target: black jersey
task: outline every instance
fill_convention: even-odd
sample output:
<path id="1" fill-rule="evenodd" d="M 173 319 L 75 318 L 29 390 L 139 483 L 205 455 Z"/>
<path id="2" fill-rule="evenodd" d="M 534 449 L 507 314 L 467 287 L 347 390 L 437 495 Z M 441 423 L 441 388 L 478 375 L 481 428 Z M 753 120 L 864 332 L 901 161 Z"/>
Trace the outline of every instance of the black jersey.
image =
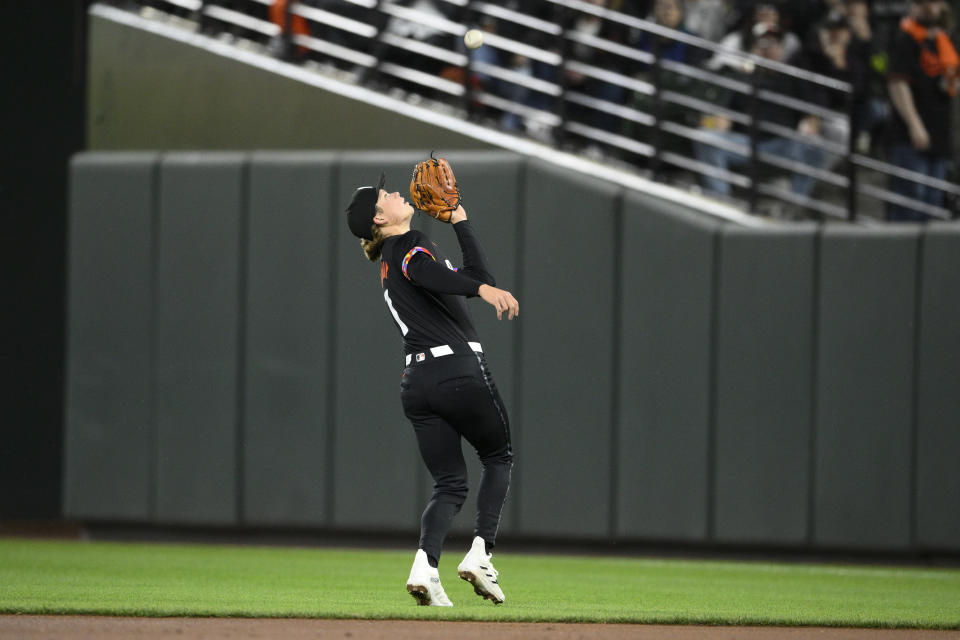
<path id="1" fill-rule="evenodd" d="M 496 285 L 489 270 L 484 253 L 468 221 L 465 220 L 453 225 L 463 255 L 463 266 L 458 270 L 442 252 L 439 247 L 420 231 L 412 230 L 402 235 L 388 237 L 382 246 L 380 276 L 384 300 L 403 338 L 405 355 L 421 352 L 440 345 L 460 346 L 479 341 L 464 298 L 477 295 L 480 284 Z"/>
<path id="2" fill-rule="evenodd" d="M 895 36 L 891 47 L 889 77 L 903 79 L 909 83 L 917 113 L 929 135 L 930 145 L 924 154 L 947 158 L 952 157 L 953 145 L 951 106 L 952 97 L 941 88 L 943 70 L 937 67 L 936 43 L 928 39 L 920 43 L 916 42 L 913 37 L 901 30 Z M 903 118 L 895 114 L 891 122 L 890 134 L 892 141 L 910 144 L 911 140 L 908 128 Z M 932 58 L 934 62 L 925 61 Z"/>

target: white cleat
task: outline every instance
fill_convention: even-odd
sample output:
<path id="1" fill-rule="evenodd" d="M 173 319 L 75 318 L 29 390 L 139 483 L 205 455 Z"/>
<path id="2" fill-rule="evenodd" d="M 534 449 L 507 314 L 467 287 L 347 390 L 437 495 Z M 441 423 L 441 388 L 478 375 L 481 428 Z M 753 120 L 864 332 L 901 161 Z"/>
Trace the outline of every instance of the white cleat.
<path id="1" fill-rule="evenodd" d="M 470 550 L 458 567 L 458 574 L 460 578 L 471 583 L 476 594 L 497 604 L 501 604 L 506 600 L 498 582 L 498 572 L 493 566 L 491 560 L 492 556 L 486 553 L 484 540 L 478 536 L 474 539 Z"/>
<path id="2" fill-rule="evenodd" d="M 438 570 L 430 566 L 425 552 L 421 549 L 416 552 L 415 558 L 406 586 L 407 591 L 417 600 L 417 604 L 421 606 L 435 606 L 452 607 L 453 603 L 448 598 L 440 582 Z"/>

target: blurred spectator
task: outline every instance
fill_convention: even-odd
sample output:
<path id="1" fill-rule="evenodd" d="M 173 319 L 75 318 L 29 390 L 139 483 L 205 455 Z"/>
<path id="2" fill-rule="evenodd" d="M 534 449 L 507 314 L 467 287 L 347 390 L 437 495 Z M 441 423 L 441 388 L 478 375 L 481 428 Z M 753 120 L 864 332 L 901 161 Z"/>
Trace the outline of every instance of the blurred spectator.
<path id="1" fill-rule="evenodd" d="M 860 62 L 855 55 L 851 55 L 856 44 L 853 38 L 851 26 L 846 17 L 845 12 L 833 10 L 814 29 L 811 40 L 807 47 L 806 56 L 812 69 L 817 72 L 836 78 L 850 80 L 857 72 Z"/>
<path id="2" fill-rule="evenodd" d="M 395 35 L 433 44 L 446 44 L 445 40 L 449 39 L 448 35 L 444 32 L 427 24 L 412 21 L 398 17 L 393 17 L 387 22 L 386 30 Z M 433 0 L 415 0 L 409 4 L 410 8 L 426 14 L 441 18 L 446 17 Z"/>
<path id="3" fill-rule="evenodd" d="M 574 91 L 618 105 L 624 104 L 627 96 L 627 89 L 621 85 L 601 80 L 574 70 L 564 69 L 564 75 L 568 90 Z M 597 37 L 619 44 L 625 44 L 627 29 L 618 22 L 610 21 L 586 12 L 577 12 L 567 29 L 587 37 Z M 572 60 L 590 65 L 603 70 L 629 75 L 630 69 L 625 58 L 574 39 L 570 47 L 569 56 Z M 614 131 L 619 128 L 619 121 L 616 115 L 593 109 L 587 109 L 572 103 L 569 107 L 569 114 L 575 119 L 598 128 Z M 608 9 L 609 0 L 587 0 L 590 4 Z"/>
<path id="4" fill-rule="evenodd" d="M 844 9 L 847 20 L 850 25 L 854 39 L 862 43 L 872 41 L 872 30 L 869 19 L 869 6 L 866 0 L 847 0 L 844 4 Z"/>
<path id="5" fill-rule="evenodd" d="M 502 0 L 496 5 L 501 5 L 506 9 L 549 22 L 558 21 L 559 6 L 552 3 L 547 0 Z M 502 21 L 497 29 L 499 34 L 512 39 L 522 40 L 530 35 L 530 30 L 520 24 L 509 21 Z"/>
<path id="6" fill-rule="evenodd" d="M 805 49 L 804 57 L 813 71 L 851 83 L 854 91 L 854 106 L 858 132 L 869 135 L 857 144 L 863 152 L 869 147 L 870 135 L 882 127 L 889 119 L 890 110 L 887 98 L 885 74 L 878 73 L 877 66 L 885 67 L 885 56 L 875 42 L 869 19 L 869 10 L 866 0 L 841 0 L 811 30 Z M 850 107 L 845 96 L 834 93 L 828 107 L 847 113 Z M 845 142 L 846 138 L 827 134 L 828 139 Z"/>
<path id="7" fill-rule="evenodd" d="M 285 50 L 286 42 L 285 37 L 288 36 L 292 38 L 299 35 L 310 36 L 311 32 L 307 22 L 301 15 L 291 14 L 287 19 L 287 0 L 273 0 L 269 8 L 268 14 L 270 21 L 280 27 L 282 35 L 276 37 L 271 44 L 271 48 L 279 55 L 286 57 L 289 52 Z M 305 56 L 309 50 L 302 46 L 298 46 L 293 50 L 299 58 Z"/>
<path id="8" fill-rule="evenodd" d="M 679 62 L 687 62 L 690 48 L 686 43 L 669 38 L 654 35 L 646 31 L 639 31 L 636 38 L 636 48 L 649 53 L 654 53 L 663 59 Z M 680 31 L 686 32 L 684 25 L 684 0 L 656 0 L 653 9 L 653 13 L 648 19 L 661 26 Z"/>
<path id="9" fill-rule="evenodd" d="M 738 74 L 738 79 L 774 93 L 800 98 L 812 102 L 819 102 L 816 95 L 811 95 L 811 85 L 801 85 L 794 77 L 759 66 L 754 69 L 744 70 Z M 814 167 L 823 167 L 826 153 L 814 146 L 795 139 L 762 134 L 756 145 L 759 152 L 765 152 Z M 814 136 L 820 134 L 821 124 L 819 118 L 811 115 L 799 116 L 791 110 L 765 100 L 758 100 L 755 107 L 755 116 L 759 122 L 769 122 L 794 129 L 804 136 Z M 694 144 L 698 160 L 722 169 L 748 163 L 749 157 L 704 141 Z M 732 121 L 722 116 L 709 116 L 704 118 L 703 127 L 719 144 L 732 143 L 749 147 L 750 141 L 748 133 L 741 129 L 734 130 Z M 776 27 L 770 27 L 757 37 L 750 53 L 778 62 L 784 62 L 783 34 Z M 815 183 L 813 178 L 799 173 L 792 173 L 791 189 L 796 195 L 809 196 Z M 740 113 L 751 113 L 750 97 L 735 91 L 725 100 L 726 106 Z M 705 190 L 725 196 L 731 195 L 730 183 L 716 177 L 703 176 Z"/>
<path id="10" fill-rule="evenodd" d="M 747 22 L 744 28 L 731 32 L 718 43 L 732 53 L 718 52 L 706 63 L 708 69 L 718 71 L 726 67 L 741 69 L 744 64 L 744 58 L 736 53 L 748 51 L 752 48 L 753 42 L 762 34 L 774 29 L 782 33 L 780 46 L 783 60 L 791 60 L 800 53 L 802 47 L 799 38 L 791 32 L 783 32 L 780 23 L 780 12 L 778 6 L 769 2 L 759 2 L 754 6 L 751 18 Z"/>
<path id="11" fill-rule="evenodd" d="M 866 64 L 865 53 L 855 39 L 845 11 L 841 9 L 832 9 L 823 20 L 812 29 L 811 40 L 808 44 L 803 58 L 810 69 L 823 75 L 849 82 L 853 87 L 854 96 L 862 95 Z M 823 119 L 820 132 L 823 137 L 846 148 L 848 144 L 850 132 L 849 114 L 850 110 L 849 95 L 843 92 L 825 89 L 825 106 L 843 115 Z M 840 161 L 840 156 L 832 155 L 826 166 L 831 167 Z"/>
<path id="12" fill-rule="evenodd" d="M 471 61 L 475 65 L 481 65 L 501 66 L 499 49 L 489 46 L 482 46 L 468 51 L 463 47 Z M 501 84 L 499 80 L 483 72 L 481 66 L 479 71 L 474 71 L 473 76 L 479 84 L 479 88 L 502 95 Z M 498 34 L 498 22 L 490 16 L 483 16 L 480 20 L 478 27 L 486 34 Z"/>
<path id="13" fill-rule="evenodd" d="M 854 56 L 861 65 L 855 87 L 859 122 L 858 127 L 859 131 L 868 133 L 874 140 L 891 118 L 891 109 L 885 85 L 887 58 L 886 51 L 875 35 L 870 19 L 870 11 L 867 0 L 847 0 L 845 4 L 846 16 L 851 28 Z"/>
<path id="14" fill-rule="evenodd" d="M 405 6 L 414 13 L 410 16 L 389 15 L 383 30 L 393 36 L 407 39 L 448 50 L 453 49 L 462 43 L 461 39 L 433 25 L 434 19 L 450 19 L 448 4 L 432 0 L 397 0 L 394 4 Z M 417 53 L 406 47 L 389 45 L 381 39 L 375 46 L 373 55 L 383 62 L 387 62 L 433 75 L 449 78 L 448 64 L 432 55 Z M 442 100 L 448 98 L 448 94 L 410 78 L 396 77 L 391 79 L 391 83 L 400 88 L 413 93 Z"/>
<path id="15" fill-rule="evenodd" d="M 808 42 L 816 40 L 816 28 L 829 16 L 839 14 L 845 15 L 845 0 L 810 0 L 804 3 L 803 11 L 794 16 L 792 27 L 801 38 L 805 47 Z"/>
<path id="16" fill-rule="evenodd" d="M 520 106 L 549 111 L 553 108 L 554 98 L 531 88 L 526 79 L 533 78 L 556 83 L 556 69 L 550 65 L 491 46 L 483 46 L 466 52 L 471 60 L 475 87 L 504 98 Z M 480 18 L 479 27 L 486 33 L 504 34 L 510 32 L 512 38 L 518 39 L 538 48 L 549 50 L 549 44 L 539 37 L 508 27 L 510 23 L 498 21 L 488 16 Z M 520 131 L 526 129 L 527 133 L 541 133 L 542 125 L 509 110 L 500 115 L 499 126 L 507 131 Z M 485 65 L 498 67 L 519 75 L 515 82 L 485 73 Z"/>
<path id="17" fill-rule="evenodd" d="M 913 0 L 909 13 L 902 21 L 891 47 L 889 78 L 889 91 L 896 114 L 892 119 L 890 162 L 896 166 L 940 179 L 945 179 L 952 152 L 951 101 L 955 99 L 960 85 L 958 70 L 960 63 L 956 49 L 946 30 L 948 15 L 944 0 Z M 945 202 L 942 190 L 898 178 L 892 178 L 890 187 L 894 192 L 939 207 Z M 926 220 L 930 216 L 903 206 L 888 204 L 887 215 L 889 220 Z"/>
<path id="18" fill-rule="evenodd" d="M 523 82 L 509 82 L 503 81 L 499 83 L 501 95 L 515 103 L 525 106 L 536 107 L 538 92 L 531 90 L 528 85 Z M 525 56 L 518 54 L 509 55 L 509 60 L 505 68 L 525 78 L 534 78 L 534 66 L 532 61 Z M 507 111 L 503 115 L 500 122 L 501 127 L 510 131 L 520 131 L 526 124 L 526 120 L 516 113 Z"/>
<path id="19" fill-rule="evenodd" d="M 637 30 L 635 48 L 658 55 L 661 59 L 694 65 L 702 50 L 672 39 Z M 642 112 L 654 115 L 661 121 L 677 122 L 694 127 L 698 126 L 699 116 L 688 108 L 672 101 L 662 100 L 656 103 L 653 96 L 641 91 L 634 91 L 631 96 L 630 103 L 632 107 Z M 658 83 L 660 91 L 670 91 L 686 95 L 699 94 L 699 90 L 706 87 L 706 83 L 701 83 L 686 75 L 662 68 L 654 78 L 650 65 L 638 65 L 637 78 Z M 648 19 L 659 25 L 682 32 L 686 32 L 684 25 L 685 0 L 656 0 L 653 7 L 653 13 Z M 625 119 L 623 130 L 624 135 L 646 142 L 659 135 L 648 127 Z M 665 150 L 683 153 L 688 156 L 692 153 L 687 139 L 664 135 L 657 138 L 659 147 Z"/>
<path id="20" fill-rule="evenodd" d="M 726 0 L 683 0 L 684 21 L 683 25 L 686 30 L 694 35 L 713 41 L 719 41 L 726 32 L 728 25 L 727 19 L 730 14 L 730 6 Z"/>
<path id="21" fill-rule="evenodd" d="M 371 12 L 369 8 L 351 4 L 345 4 L 338 0 L 300 0 L 296 3 L 285 0 L 272 0 L 268 8 L 268 18 L 283 30 L 289 25 L 289 35 L 291 39 L 300 36 L 309 36 L 333 44 L 365 53 L 371 49 L 371 42 L 366 38 L 322 21 L 308 20 L 293 11 L 297 4 L 337 14 L 347 18 L 363 22 L 371 19 Z M 296 59 L 307 59 L 330 61 L 343 68 L 354 68 L 355 64 L 301 45 L 291 48 Z M 270 49 L 276 55 L 287 57 L 290 53 L 285 35 L 281 34 L 270 41 Z M 286 13 L 290 11 L 288 23 Z"/>

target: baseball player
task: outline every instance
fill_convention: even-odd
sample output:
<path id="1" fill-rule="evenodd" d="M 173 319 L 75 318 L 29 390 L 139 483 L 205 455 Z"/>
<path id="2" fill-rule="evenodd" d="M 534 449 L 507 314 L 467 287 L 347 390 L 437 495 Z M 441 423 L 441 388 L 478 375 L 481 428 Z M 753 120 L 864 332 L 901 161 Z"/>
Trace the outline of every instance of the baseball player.
<path id="1" fill-rule="evenodd" d="M 409 226 L 415 209 L 398 192 L 386 192 L 382 173 L 378 185 L 357 188 L 347 209 L 348 227 L 360 240 L 367 259 L 380 262 L 380 281 L 384 302 L 403 339 L 405 361 L 401 381 L 401 398 L 404 411 L 413 426 L 422 457 L 434 481 L 434 491 L 421 517 L 421 537 L 405 589 L 423 606 L 453 606 L 442 587 L 437 569 L 445 537 L 468 492 L 467 471 L 461 447 L 461 437 L 475 448 L 483 469 L 477 497 L 475 535 L 471 547 L 458 567 L 458 575 L 473 585 L 475 593 L 499 605 L 505 598 L 490 558 L 511 476 L 512 452 L 507 413 L 485 359 L 482 348 L 464 299 L 477 296 L 495 308 L 498 319 L 518 317 L 519 304 L 510 292 L 496 287 L 483 250 L 461 205 L 449 214 L 462 252 L 463 266 L 457 270 L 434 242 Z"/>

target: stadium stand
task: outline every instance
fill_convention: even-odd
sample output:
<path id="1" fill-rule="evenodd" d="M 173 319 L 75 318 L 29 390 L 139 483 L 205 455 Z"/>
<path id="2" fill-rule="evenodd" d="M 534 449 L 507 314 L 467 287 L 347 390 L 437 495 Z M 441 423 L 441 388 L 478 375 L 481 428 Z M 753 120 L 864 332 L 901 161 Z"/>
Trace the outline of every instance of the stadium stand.
<path id="1" fill-rule="evenodd" d="M 957 215 L 960 190 L 955 180 L 934 178 L 890 164 L 878 113 L 891 117 L 876 62 L 882 59 L 882 42 L 854 53 L 863 73 L 835 71 L 818 35 L 864 24 L 837 14 L 837 1 L 791 13 L 790 4 L 694 1 L 542 0 L 499 2 L 456 0 L 129 0 L 114 5 L 160 19 L 172 17 L 188 28 L 298 64 L 395 95 L 411 96 L 472 122 L 548 144 L 759 215 L 790 219 L 880 221 L 891 204 L 909 208 L 925 219 L 952 219 Z M 945 203 L 939 207 L 892 191 L 886 184 L 898 179 L 942 190 Z M 484 46 L 466 49 L 461 38 L 470 27 L 484 30 Z M 710 15 L 726 15 L 724 25 L 704 27 Z M 719 42 L 696 34 L 714 36 L 727 33 Z"/>

